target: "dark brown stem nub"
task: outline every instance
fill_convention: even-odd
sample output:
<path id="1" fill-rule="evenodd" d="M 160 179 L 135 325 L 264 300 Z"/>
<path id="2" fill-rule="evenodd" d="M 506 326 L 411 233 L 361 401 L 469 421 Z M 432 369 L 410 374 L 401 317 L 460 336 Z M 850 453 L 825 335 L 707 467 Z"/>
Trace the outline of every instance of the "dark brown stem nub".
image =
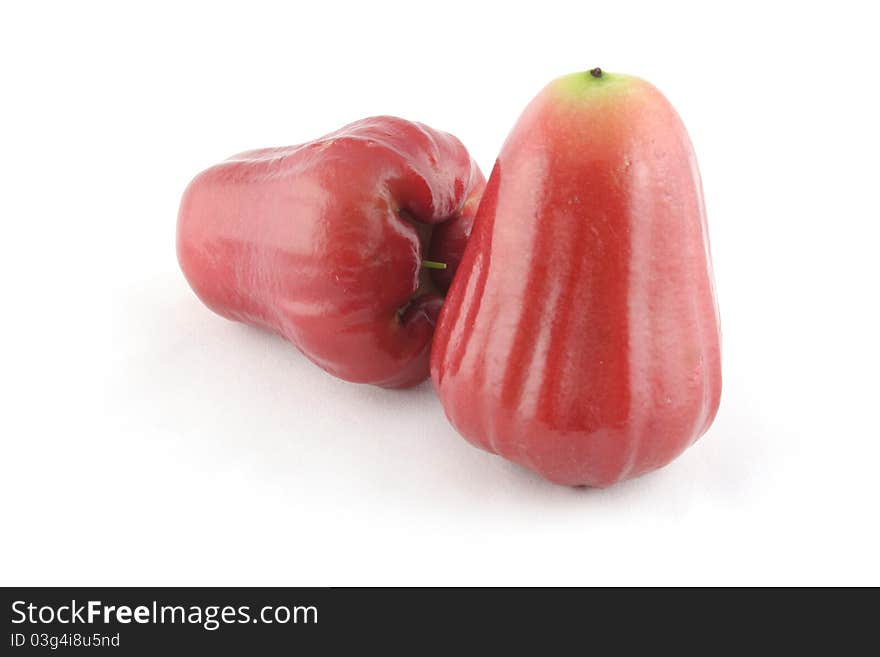
<path id="1" fill-rule="evenodd" d="M 601 68 L 597 67 L 591 70 L 590 69 L 590 73 L 593 77 L 597 78 L 601 78 L 603 74 L 603 72 Z"/>

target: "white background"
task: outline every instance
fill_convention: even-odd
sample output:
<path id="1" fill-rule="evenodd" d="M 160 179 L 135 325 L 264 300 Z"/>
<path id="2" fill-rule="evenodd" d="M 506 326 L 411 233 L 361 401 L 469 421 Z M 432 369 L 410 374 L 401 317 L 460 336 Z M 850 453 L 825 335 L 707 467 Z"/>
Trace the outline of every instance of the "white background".
<path id="1" fill-rule="evenodd" d="M 692 3 L 461 3 L 180 3 L 135 5 L 128 3 L 7 3 L 0 12 L 0 220 L 2 224 L 2 421 L 0 583 L 121 585 L 534 584 L 880 584 L 877 473 L 880 466 L 878 316 L 880 53 L 870 3 Z M 603 491 L 560 488 L 465 443 L 449 426 L 429 384 L 401 393 L 331 379 L 280 339 L 214 316 L 190 292 L 175 262 L 174 234 L 179 195 L 196 172 L 242 149 L 307 141 L 363 116 L 390 112 L 460 136 L 486 171 L 526 102 L 553 76 L 596 66 L 646 77 L 667 94 L 689 127 L 703 171 L 724 333 L 724 392 L 717 420 L 707 435 L 678 461 L 657 473 Z"/>

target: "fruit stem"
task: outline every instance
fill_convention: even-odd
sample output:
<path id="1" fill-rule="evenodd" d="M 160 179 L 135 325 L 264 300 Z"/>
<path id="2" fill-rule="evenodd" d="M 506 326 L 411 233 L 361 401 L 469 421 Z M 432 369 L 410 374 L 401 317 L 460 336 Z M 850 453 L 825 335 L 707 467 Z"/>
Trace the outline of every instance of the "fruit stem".
<path id="1" fill-rule="evenodd" d="M 421 264 L 423 268 L 430 269 L 434 269 L 443 270 L 447 268 L 447 264 L 443 262 L 440 262 L 428 260 L 423 260 Z"/>
<path id="2" fill-rule="evenodd" d="M 603 74 L 603 72 L 601 68 L 597 67 L 591 70 L 590 69 L 590 74 L 595 78 L 601 78 Z"/>

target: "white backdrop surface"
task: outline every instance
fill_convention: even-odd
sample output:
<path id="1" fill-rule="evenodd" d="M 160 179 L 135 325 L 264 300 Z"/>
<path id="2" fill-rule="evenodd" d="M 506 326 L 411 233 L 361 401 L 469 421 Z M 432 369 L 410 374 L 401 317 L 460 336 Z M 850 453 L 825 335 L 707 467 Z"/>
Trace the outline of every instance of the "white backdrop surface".
<path id="1" fill-rule="evenodd" d="M 639 2 L 435 3 L 158 3 L 137 9 L 127 3 L 30 3 L 0 8 L 0 214 L 3 230 L 2 410 L 0 472 L 0 583 L 7 585 L 674 584 L 880 584 L 878 525 L 880 268 L 878 41 L 867 3 L 739 3 L 723 10 L 712 3 Z M 468 445 L 448 424 L 429 383 L 401 393 L 331 379 L 280 339 L 214 316 L 192 295 L 175 262 L 174 235 L 179 196 L 194 173 L 240 150 L 306 141 L 366 115 L 395 114 L 455 133 L 488 173 L 507 132 L 528 100 L 553 76 L 594 67 L 643 76 L 663 90 L 682 115 L 695 145 L 704 179 L 724 339 L 724 390 L 718 419 L 705 437 L 674 464 L 653 474 L 606 490 L 565 489 Z"/>

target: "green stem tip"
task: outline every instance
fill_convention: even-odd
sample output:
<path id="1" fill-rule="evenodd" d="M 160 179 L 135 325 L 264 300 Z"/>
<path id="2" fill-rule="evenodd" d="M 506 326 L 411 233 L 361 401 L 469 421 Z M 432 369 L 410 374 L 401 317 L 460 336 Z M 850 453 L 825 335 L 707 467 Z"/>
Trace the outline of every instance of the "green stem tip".
<path id="1" fill-rule="evenodd" d="M 447 268 L 447 264 L 443 262 L 432 261 L 428 260 L 423 260 L 421 264 L 423 268 L 430 269 L 434 269 L 443 270 Z"/>

